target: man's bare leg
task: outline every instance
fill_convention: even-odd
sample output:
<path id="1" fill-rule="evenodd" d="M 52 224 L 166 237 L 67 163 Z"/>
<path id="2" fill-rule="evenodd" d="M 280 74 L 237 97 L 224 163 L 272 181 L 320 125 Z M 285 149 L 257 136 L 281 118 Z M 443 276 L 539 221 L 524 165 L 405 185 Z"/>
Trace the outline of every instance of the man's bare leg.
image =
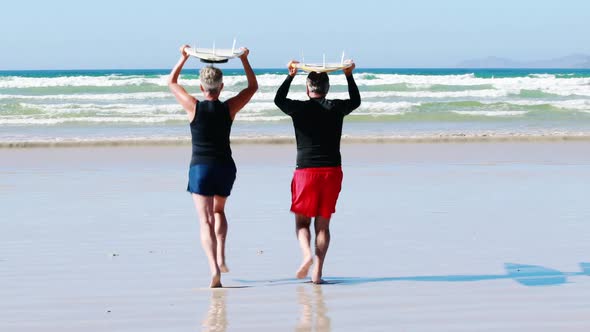
<path id="1" fill-rule="evenodd" d="M 296 214 L 296 234 L 298 239 L 302 254 L 302 263 L 296 273 L 296 277 L 300 279 L 307 277 L 309 269 L 312 265 L 313 261 L 310 245 L 311 236 L 310 231 L 311 218 L 302 215 Z"/>
<path id="2" fill-rule="evenodd" d="M 215 219 L 213 213 L 213 197 L 204 196 L 196 194 L 192 195 L 199 218 L 200 226 L 200 233 L 201 243 L 207 257 L 211 273 L 211 282 L 210 287 L 213 288 L 222 287 L 220 270 L 217 263 L 216 253 L 217 249 L 217 242 L 214 229 L 215 225 Z"/>
<path id="3" fill-rule="evenodd" d="M 227 220 L 224 209 L 227 197 L 218 196 L 214 196 L 213 210 L 214 214 L 215 222 L 215 232 L 217 243 L 217 263 L 221 272 L 224 273 L 230 272 L 225 262 L 225 246 L 228 228 Z"/>
<path id="4" fill-rule="evenodd" d="M 319 216 L 315 218 L 314 226 L 315 230 L 315 254 L 316 264 L 314 267 L 312 274 L 312 282 L 316 284 L 320 284 L 324 282 L 321 278 L 322 277 L 322 273 L 324 261 L 327 253 L 330 241 L 330 235 L 329 226 L 330 218 L 325 218 Z"/>

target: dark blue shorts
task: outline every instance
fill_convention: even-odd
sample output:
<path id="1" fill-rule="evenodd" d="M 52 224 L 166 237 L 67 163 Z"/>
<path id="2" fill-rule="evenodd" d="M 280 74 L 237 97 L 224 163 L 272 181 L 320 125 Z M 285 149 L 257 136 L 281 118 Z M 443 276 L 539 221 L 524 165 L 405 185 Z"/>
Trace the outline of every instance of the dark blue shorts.
<path id="1" fill-rule="evenodd" d="M 232 163 L 225 163 L 223 164 L 197 164 L 190 167 L 189 172 L 189 179 L 187 189 L 188 192 L 206 196 L 220 196 L 229 197 L 236 177 L 236 166 Z"/>

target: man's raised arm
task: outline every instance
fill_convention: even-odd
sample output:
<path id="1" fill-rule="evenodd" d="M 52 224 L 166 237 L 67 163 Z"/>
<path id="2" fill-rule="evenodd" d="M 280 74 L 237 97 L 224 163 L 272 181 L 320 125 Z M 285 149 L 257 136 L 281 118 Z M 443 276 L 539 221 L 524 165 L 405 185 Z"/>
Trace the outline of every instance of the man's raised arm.
<path id="1" fill-rule="evenodd" d="M 343 69 L 348 85 L 348 91 L 349 95 L 348 106 L 346 109 L 346 114 L 348 114 L 360 106 L 361 102 L 360 92 L 353 77 L 352 73 L 355 68 L 355 63 L 351 61 L 351 66 L 347 67 Z"/>
<path id="2" fill-rule="evenodd" d="M 289 114 L 293 111 L 289 109 L 289 105 L 291 100 L 287 98 L 288 92 L 293 79 L 297 72 L 297 68 L 293 65 L 299 62 L 295 61 L 291 61 L 288 65 L 289 74 L 277 91 L 274 101 L 275 105 L 285 113 Z"/>

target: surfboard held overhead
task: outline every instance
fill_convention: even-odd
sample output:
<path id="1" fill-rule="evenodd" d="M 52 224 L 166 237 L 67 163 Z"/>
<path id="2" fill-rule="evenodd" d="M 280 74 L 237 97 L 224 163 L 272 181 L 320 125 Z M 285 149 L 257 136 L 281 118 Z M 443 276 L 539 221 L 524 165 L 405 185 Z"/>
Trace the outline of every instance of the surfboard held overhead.
<path id="1" fill-rule="evenodd" d="M 226 63 L 230 59 L 238 57 L 244 53 L 240 50 L 236 51 L 229 49 L 222 49 L 200 48 L 186 48 L 186 53 L 194 57 L 199 58 L 201 62 L 210 63 Z"/>
<path id="2" fill-rule="evenodd" d="M 303 70 L 307 72 L 327 72 L 325 73 L 333 72 L 335 71 L 344 69 L 351 66 L 352 65 L 347 63 L 345 64 L 332 63 L 320 64 L 315 64 L 297 63 L 299 64 L 294 64 L 297 68 Z"/>
<path id="3" fill-rule="evenodd" d="M 231 49 L 217 49 L 214 43 L 212 48 L 197 48 L 196 45 L 185 49 L 186 53 L 194 57 L 199 58 L 201 62 L 208 63 L 226 63 L 230 59 L 238 57 L 242 55 L 243 51 L 239 49 L 236 50 L 235 47 L 236 42 L 234 39 L 233 45 Z"/>
<path id="4" fill-rule="evenodd" d="M 297 68 L 307 72 L 324 72 L 328 73 L 344 69 L 351 66 L 352 63 L 344 61 L 344 52 L 343 52 L 341 60 L 339 63 L 327 63 L 325 60 L 325 54 L 323 57 L 323 61 L 321 64 L 311 63 L 306 63 L 303 58 L 301 63 L 292 64 Z"/>

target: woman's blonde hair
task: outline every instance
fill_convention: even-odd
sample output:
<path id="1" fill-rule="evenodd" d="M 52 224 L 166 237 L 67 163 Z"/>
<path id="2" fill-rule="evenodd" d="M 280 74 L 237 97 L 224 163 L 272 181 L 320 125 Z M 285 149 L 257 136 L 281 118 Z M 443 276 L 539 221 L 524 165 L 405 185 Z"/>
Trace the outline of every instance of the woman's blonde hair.
<path id="1" fill-rule="evenodd" d="M 220 92 L 223 79 L 223 75 L 221 70 L 215 67 L 211 66 L 205 66 L 200 71 L 200 81 L 202 86 L 205 91 L 211 94 L 216 94 Z"/>

